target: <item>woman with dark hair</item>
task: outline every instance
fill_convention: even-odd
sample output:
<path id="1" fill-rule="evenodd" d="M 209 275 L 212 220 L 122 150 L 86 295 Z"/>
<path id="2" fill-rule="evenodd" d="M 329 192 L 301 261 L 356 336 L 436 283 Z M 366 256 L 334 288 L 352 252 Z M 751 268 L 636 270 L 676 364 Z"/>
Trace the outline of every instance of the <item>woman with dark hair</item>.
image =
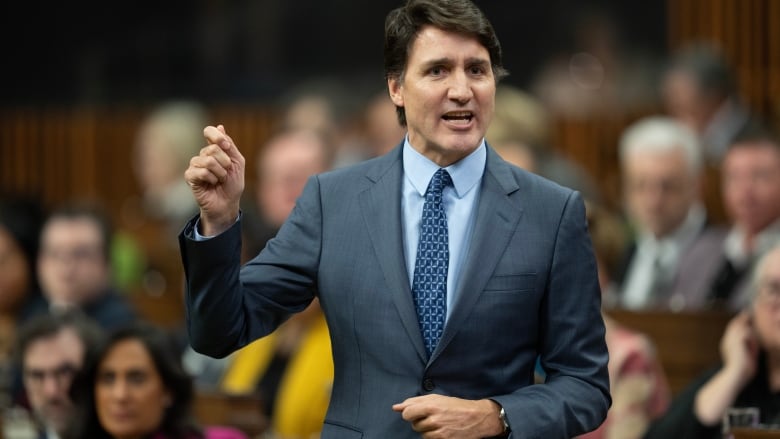
<path id="1" fill-rule="evenodd" d="M 203 431 L 198 427 L 191 410 L 194 393 L 192 379 L 183 369 L 173 340 L 162 330 L 149 324 L 140 323 L 114 331 L 97 351 L 95 357 L 89 360 L 71 389 L 73 400 L 79 411 L 74 423 L 66 438 L 78 439 L 85 438 L 99 439 L 104 438 L 127 439 L 139 438 L 164 439 L 241 439 L 247 437 L 236 430 L 222 428 Z"/>

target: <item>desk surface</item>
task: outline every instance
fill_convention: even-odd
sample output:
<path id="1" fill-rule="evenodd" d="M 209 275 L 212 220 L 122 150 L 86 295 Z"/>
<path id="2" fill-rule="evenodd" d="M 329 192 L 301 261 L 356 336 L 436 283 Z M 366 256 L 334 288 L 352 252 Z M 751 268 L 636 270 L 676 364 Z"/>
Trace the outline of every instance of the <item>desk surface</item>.
<path id="1" fill-rule="evenodd" d="M 772 429 L 748 428 L 735 428 L 732 432 L 734 439 L 780 439 L 780 430 L 776 429 Z"/>

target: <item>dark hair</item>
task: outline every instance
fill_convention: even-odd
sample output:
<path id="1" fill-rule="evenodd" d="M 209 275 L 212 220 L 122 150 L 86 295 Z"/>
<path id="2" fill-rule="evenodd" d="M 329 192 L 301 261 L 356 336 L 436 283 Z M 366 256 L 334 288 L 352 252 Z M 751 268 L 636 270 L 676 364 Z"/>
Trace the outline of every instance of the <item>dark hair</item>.
<path id="1" fill-rule="evenodd" d="M 474 36 L 488 51 L 494 76 L 497 81 L 508 74 L 503 67 L 501 46 L 492 26 L 481 10 L 469 0 L 408 0 L 405 5 L 393 10 L 387 15 L 385 24 L 384 59 L 385 78 L 402 80 L 407 65 L 409 52 L 418 34 L 422 28 L 429 25 L 445 31 Z M 396 106 L 399 123 L 406 127 L 405 111 L 403 107 Z"/>
<path id="2" fill-rule="evenodd" d="M 38 254 L 40 233 L 44 218 L 44 211 L 41 205 L 34 199 L 17 196 L 5 196 L 0 199 L 0 229 L 5 229 L 16 243 L 23 253 L 25 257 L 31 283 L 30 291 L 38 291 L 37 277 L 35 266 Z"/>
<path id="3" fill-rule="evenodd" d="M 730 143 L 729 149 L 738 148 L 747 144 L 764 143 L 770 144 L 780 151 L 780 139 L 772 128 L 767 124 L 753 116 L 743 128 L 739 130 Z"/>
<path id="4" fill-rule="evenodd" d="M 694 43 L 679 50 L 671 61 L 669 70 L 686 72 L 695 80 L 699 90 L 708 95 L 723 99 L 735 93 L 736 87 L 731 68 L 720 50 L 711 44 L 707 43 Z"/>
<path id="5" fill-rule="evenodd" d="M 110 334 L 103 344 L 98 348 L 94 357 L 86 364 L 81 373 L 77 376 L 71 389 L 71 396 L 77 409 L 76 421 L 64 437 L 73 439 L 90 438 L 99 439 L 112 437 L 99 422 L 94 394 L 98 370 L 100 365 L 107 355 L 118 343 L 129 340 L 137 340 L 143 345 L 149 354 L 165 388 L 169 391 L 172 397 L 171 405 L 167 408 L 157 432 L 163 433 L 167 439 L 202 438 L 202 434 L 193 417 L 191 407 L 194 397 L 193 381 L 183 368 L 177 347 L 172 336 L 160 328 L 146 322 L 139 321 L 129 326 L 121 328 Z"/>
<path id="6" fill-rule="evenodd" d="M 19 368 L 23 369 L 24 355 L 31 345 L 40 340 L 52 337 L 67 329 L 74 329 L 84 346 L 85 363 L 94 356 L 95 351 L 102 341 L 104 336 L 102 329 L 94 321 L 79 310 L 72 309 L 65 311 L 40 315 L 33 317 L 22 326 L 17 334 L 14 349 L 14 360 Z"/>
<path id="7" fill-rule="evenodd" d="M 54 220 L 73 220 L 86 219 L 92 221 L 98 228 L 101 238 L 101 250 L 106 261 L 110 261 L 111 257 L 111 249 L 113 234 L 113 228 L 110 219 L 104 210 L 97 205 L 86 202 L 80 202 L 71 204 L 64 205 L 58 208 L 51 213 L 44 224 L 44 228 Z"/>

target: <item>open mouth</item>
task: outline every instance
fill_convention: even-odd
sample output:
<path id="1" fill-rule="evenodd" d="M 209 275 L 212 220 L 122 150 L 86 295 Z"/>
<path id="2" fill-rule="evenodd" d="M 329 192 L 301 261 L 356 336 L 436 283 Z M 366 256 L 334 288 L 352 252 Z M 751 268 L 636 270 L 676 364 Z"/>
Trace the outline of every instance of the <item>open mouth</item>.
<path id="1" fill-rule="evenodd" d="M 455 112 L 451 112 L 445 113 L 442 117 L 444 120 L 459 123 L 467 123 L 471 121 L 474 116 L 472 112 L 466 111 L 457 111 Z"/>

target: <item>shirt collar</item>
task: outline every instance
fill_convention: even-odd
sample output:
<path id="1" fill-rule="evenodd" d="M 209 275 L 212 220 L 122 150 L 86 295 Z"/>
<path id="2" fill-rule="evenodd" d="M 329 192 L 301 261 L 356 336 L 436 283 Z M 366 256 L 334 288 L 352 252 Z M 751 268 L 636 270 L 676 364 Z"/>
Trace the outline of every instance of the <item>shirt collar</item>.
<path id="1" fill-rule="evenodd" d="M 486 148 L 484 138 L 478 147 L 469 155 L 455 163 L 445 168 L 451 177 L 457 198 L 462 198 L 479 183 L 484 172 L 486 161 Z M 428 185 L 433 175 L 440 167 L 411 146 L 407 135 L 404 140 L 403 155 L 403 168 L 406 176 L 419 194 L 424 197 Z"/>

